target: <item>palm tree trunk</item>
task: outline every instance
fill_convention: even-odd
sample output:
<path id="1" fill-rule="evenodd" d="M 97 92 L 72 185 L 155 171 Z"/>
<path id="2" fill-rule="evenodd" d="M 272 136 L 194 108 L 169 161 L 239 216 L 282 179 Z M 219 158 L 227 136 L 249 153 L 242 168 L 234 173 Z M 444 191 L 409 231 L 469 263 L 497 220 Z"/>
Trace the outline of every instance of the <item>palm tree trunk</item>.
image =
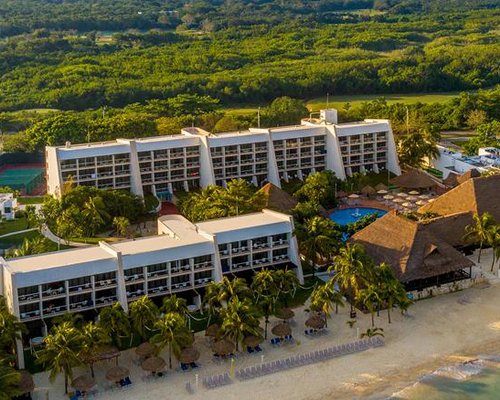
<path id="1" fill-rule="evenodd" d="M 371 313 L 371 322 L 373 328 L 374 326 L 374 316 L 375 314 L 372 310 Z"/>
<path id="2" fill-rule="evenodd" d="M 265 320 L 265 339 L 267 340 L 268 335 L 268 331 L 269 317 L 270 316 L 266 315 Z"/>
<path id="3" fill-rule="evenodd" d="M 94 364 L 92 362 L 90 365 L 91 374 L 92 378 L 95 378 Z"/>
<path id="4" fill-rule="evenodd" d="M 170 341 L 169 344 L 169 368 L 172 369 L 172 345 Z"/>
<path id="5" fill-rule="evenodd" d="M 495 256 L 495 252 L 493 248 L 492 251 L 493 249 L 492 255 L 492 259 L 491 268 L 490 272 L 493 272 L 494 267 L 496 259 Z"/>
<path id="6" fill-rule="evenodd" d="M 389 304 L 387 309 L 388 313 L 388 322 L 390 325 L 391 321 L 391 312 L 390 314 L 391 307 Z"/>
<path id="7" fill-rule="evenodd" d="M 481 241 L 479 250 L 478 255 L 478 261 L 476 262 L 480 263 L 481 254 L 483 245 Z"/>
<path id="8" fill-rule="evenodd" d="M 64 380 L 65 390 L 65 394 L 68 394 L 68 375 L 65 369 L 64 374 Z"/>

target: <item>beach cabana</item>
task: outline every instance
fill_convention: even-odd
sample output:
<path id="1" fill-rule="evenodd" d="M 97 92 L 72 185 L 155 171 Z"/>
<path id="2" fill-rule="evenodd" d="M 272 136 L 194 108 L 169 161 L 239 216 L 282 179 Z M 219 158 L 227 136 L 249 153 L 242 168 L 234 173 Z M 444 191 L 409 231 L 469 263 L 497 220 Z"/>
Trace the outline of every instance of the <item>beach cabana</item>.
<path id="1" fill-rule="evenodd" d="M 106 372 L 106 379 L 112 382 L 118 382 L 123 379 L 127 378 L 130 374 L 129 370 L 125 367 L 121 366 L 115 366 L 111 368 Z"/>
<path id="2" fill-rule="evenodd" d="M 193 363 L 198 360 L 200 356 L 200 352 L 196 349 L 193 347 L 187 347 L 182 350 L 179 359 L 180 362 L 185 364 L 189 364 Z"/>
<path id="3" fill-rule="evenodd" d="M 223 339 L 218 341 L 213 344 L 213 349 L 214 353 L 220 356 L 226 356 L 231 354 L 235 350 L 235 346 L 234 343 L 226 339 Z"/>
<path id="4" fill-rule="evenodd" d="M 408 291 L 417 290 L 470 278 L 473 262 L 456 250 L 441 237 L 433 233 L 426 224 L 411 220 L 394 212 L 389 212 L 352 236 L 349 241 L 362 245 L 368 255 L 374 259 L 375 263 L 387 262 L 391 267 L 396 278 L 402 282 Z"/>
<path id="5" fill-rule="evenodd" d="M 444 179 L 443 179 L 442 183 L 449 188 L 452 188 L 458 185 L 458 181 L 457 179 L 459 176 L 460 175 L 450 172 L 446 178 Z"/>
<path id="6" fill-rule="evenodd" d="M 326 325 L 326 321 L 318 315 L 316 314 L 308 318 L 305 323 L 306 326 L 316 330 L 323 329 Z"/>
<path id="7" fill-rule="evenodd" d="M 253 348 L 257 347 L 260 343 L 262 343 L 264 339 L 262 337 L 250 335 L 251 336 L 246 336 L 243 341 L 244 344 L 249 347 Z"/>
<path id="8" fill-rule="evenodd" d="M 277 317 L 281 319 L 286 320 L 292 319 L 295 315 L 294 311 L 292 309 L 288 308 L 281 308 L 276 314 Z"/>
<path id="9" fill-rule="evenodd" d="M 390 182 L 396 186 L 408 189 L 429 189 L 436 186 L 437 182 L 427 173 L 421 170 L 412 168 L 407 171 L 401 175 L 396 177 L 392 178 Z"/>
<path id="10" fill-rule="evenodd" d="M 166 365 L 166 363 L 164 359 L 160 357 L 154 356 L 153 356 L 149 358 L 142 362 L 141 366 L 143 370 L 151 372 L 156 373 L 162 370 Z"/>
<path id="11" fill-rule="evenodd" d="M 272 328 L 271 332 L 276 336 L 281 337 L 283 337 L 291 335 L 292 331 L 291 328 L 288 323 L 280 323 Z"/>

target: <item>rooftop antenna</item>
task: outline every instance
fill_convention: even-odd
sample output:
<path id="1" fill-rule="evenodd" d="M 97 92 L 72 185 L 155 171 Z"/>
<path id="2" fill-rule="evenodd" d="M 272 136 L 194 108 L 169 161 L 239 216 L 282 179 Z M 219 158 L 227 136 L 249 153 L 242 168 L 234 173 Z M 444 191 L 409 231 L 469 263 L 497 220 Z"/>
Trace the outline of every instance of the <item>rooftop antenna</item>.
<path id="1" fill-rule="evenodd" d="M 259 129 L 260 127 L 260 107 L 258 107 L 257 114 L 257 123 Z"/>

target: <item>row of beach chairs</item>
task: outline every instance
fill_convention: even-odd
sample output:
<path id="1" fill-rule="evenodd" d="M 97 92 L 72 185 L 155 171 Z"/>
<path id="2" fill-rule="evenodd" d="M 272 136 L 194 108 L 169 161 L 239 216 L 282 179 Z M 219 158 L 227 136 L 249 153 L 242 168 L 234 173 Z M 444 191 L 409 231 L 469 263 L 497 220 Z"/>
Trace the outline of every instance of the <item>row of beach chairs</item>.
<path id="1" fill-rule="evenodd" d="M 265 363 L 254 366 L 241 369 L 236 372 L 236 377 L 241 380 L 247 380 L 297 367 L 308 365 L 345 355 L 367 350 L 370 348 L 383 346 L 385 341 L 380 337 L 374 337 L 356 341 L 352 343 L 335 346 L 329 348 L 295 356 L 283 360 L 279 360 Z"/>
<path id="2" fill-rule="evenodd" d="M 216 375 L 208 377 L 203 378 L 203 385 L 208 389 L 213 389 L 218 387 L 227 385 L 232 383 L 228 373 L 223 373 L 225 374 Z"/>

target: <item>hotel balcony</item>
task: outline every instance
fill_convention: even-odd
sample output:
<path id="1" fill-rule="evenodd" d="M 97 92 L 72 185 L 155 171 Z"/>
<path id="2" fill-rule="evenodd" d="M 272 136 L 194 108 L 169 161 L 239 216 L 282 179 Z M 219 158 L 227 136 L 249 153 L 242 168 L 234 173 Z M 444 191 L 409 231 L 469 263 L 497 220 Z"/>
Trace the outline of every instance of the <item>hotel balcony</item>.
<path id="1" fill-rule="evenodd" d="M 70 170 L 71 169 L 75 169 L 77 168 L 77 164 L 76 163 L 66 164 L 61 163 L 60 166 L 62 171 Z"/>
<path id="2" fill-rule="evenodd" d="M 40 310 L 32 310 L 34 311 L 25 312 L 21 312 L 20 315 L 20 320 L 22 321 L 26 321 L 40 318 Z"/>
<path id="3" fill-rule="evenodd" d="M 209 277 L 205 278 L 195 279 L 194 282 L 195 287 L 200 287 L 205 286 L 212 281 L 212 278 Z"/>
<path id="4" fill-rule="evenodd" d="M 192 288 L 191 282 L 189 281 L 185 281 L 187 282 L 183 282 L 174 284 L 171 285 L 171 291 L 174 292 L 186 290 Z"/>
<path id="5" fill-rule="evenodd" d="M 95 282 L 95 289 L 98 290 L 107 288 L 116 287 L 116 279 L 114 278 L 110 279 L 107 279 Z"/>
<path id="6" fill-rule="evenodd" d="M 107 296 L 99 297 L 99 299 L 96 295 L 96 307 L 100 307 L 112 304 L 117 301 L 117 296 L 115 295 L 111 296 Z"/>

